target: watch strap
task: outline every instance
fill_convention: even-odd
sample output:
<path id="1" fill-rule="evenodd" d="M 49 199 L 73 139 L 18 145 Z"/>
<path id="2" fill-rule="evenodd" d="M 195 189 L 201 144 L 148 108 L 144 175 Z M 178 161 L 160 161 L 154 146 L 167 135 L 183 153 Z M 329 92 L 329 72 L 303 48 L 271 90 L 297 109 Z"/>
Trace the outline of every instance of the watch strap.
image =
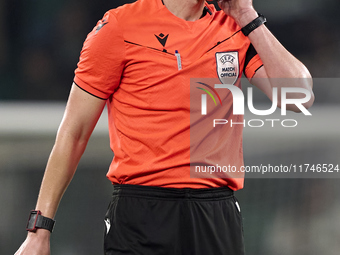
<path id="1" fill-rule="evenodd" d="M 26 228 L 27 231 L 34 232 L 38 229 L 40 228 L 50 230 L 48 231 L 53 232 L 53 229 L 55 224 L 55 220 L 51 219 L 47 217 L 42 216 L 40 211 L 38 210 L 34 210 L 30 212 L 30 214 Z"/>
<path id="2" fill-rule="evenodd" d="M 267 21 L 265 17 L 262 14 L 258 13 L 259 16 L 251 22 L 241 29 L 242 33 L 246 36 L 247 36 L 254 30 L 260 26 L 266 23 Z"/>

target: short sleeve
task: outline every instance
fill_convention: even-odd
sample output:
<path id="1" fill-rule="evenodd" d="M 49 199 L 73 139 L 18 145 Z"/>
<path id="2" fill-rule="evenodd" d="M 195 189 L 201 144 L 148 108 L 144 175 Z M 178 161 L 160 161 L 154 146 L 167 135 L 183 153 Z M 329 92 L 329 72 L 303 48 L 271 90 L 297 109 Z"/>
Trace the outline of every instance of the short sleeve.
<path id="1" fill-rule="evenodd" d="M 251 43 L 247 51 L 246 55 L 244 71 L 246 77 L 249 79 L 253 78 L 253 77 L 258 69 L 263 66 L 263 64 L 260 58 L 252 44 Z"/>
<path id="2" fill-rule="evenodd" d="M 119 86 L 122 73 L 124 67 L 125 49 L 123 35 L 116 18 L 113 12 L 109 11 L 104 15 L 103 19 L 98 22 L 96 26 L 88 35 L 85 41 L 81 52 L 74 79 L 75 84 L 92 95 L 106 100 L 115 90 Z"/>

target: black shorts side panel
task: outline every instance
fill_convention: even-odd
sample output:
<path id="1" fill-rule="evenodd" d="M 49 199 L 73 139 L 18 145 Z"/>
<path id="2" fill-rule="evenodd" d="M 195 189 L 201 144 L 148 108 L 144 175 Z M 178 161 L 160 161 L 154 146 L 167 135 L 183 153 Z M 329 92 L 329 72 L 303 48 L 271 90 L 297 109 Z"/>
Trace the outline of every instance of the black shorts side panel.
<path id="1" fill-rule="evenodd" d="M 242 218 L 240 213 L 237 208 L 235 196 L 230 198 L 216 201 L 202 202 L 197 202 L 195 201 L 191 202 L 193 232 L 191 234 L 194 241 L 194 254 L 197 255 L 218 254 L 225 255 L 244 255 L 244 246 L 243 233 Z"/>

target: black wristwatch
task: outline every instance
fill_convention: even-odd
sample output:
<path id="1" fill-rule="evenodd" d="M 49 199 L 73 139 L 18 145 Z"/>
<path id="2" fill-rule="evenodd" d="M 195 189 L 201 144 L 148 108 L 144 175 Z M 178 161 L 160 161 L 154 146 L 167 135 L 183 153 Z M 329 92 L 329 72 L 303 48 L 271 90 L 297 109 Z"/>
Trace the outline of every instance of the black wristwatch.
<path id="1" fill-rule="evenodd" d="M 52 234 L 54 228 L 55 220 L 45 217 L 41 215 L 41 211 L 37 210 L 32 210 L 30 213 L 28 221 L 26 228 L 27 231 L 34 232 L 38 229 L 40 228 L 49 230 Z"/>
<path id="2" fill-rule="evenodd" d="M 254 30 L 263 24 L 265 24 L 267 21 L 265 17 L 262 14 L 258 13 L 259 16 L 251 22 L 241 29 L 242 33 L 246 36 L 247 36 Z"/>

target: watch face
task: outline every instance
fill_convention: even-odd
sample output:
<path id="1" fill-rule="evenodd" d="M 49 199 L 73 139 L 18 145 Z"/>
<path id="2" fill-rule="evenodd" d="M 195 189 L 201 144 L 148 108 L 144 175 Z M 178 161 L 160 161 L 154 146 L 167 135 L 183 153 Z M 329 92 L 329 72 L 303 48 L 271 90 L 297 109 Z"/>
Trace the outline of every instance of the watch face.
<path id="1" fill-rule="evenodd" d="M 32 232 L 36 231 L 36 224 L 38 217 L 41 213 L 40 211 L 31 211 L 30 214 L 26 228 L 27 231 L 31 231 Z"/>

